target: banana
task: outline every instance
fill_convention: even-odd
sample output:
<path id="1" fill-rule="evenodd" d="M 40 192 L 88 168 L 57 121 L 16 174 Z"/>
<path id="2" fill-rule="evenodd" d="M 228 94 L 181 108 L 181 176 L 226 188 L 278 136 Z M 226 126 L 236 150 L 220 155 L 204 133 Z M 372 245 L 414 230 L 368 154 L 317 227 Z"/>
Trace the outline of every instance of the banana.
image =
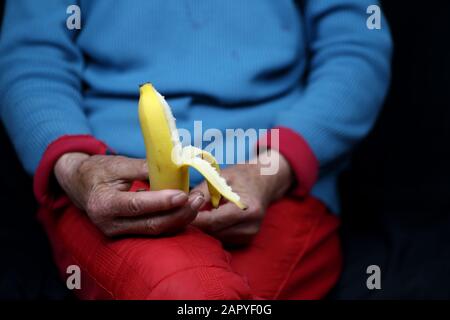
<path id="1" fill-rule="evenodd" d="M 149 82 L 140 86 L 140 95 L 138 111 L 140 123 L 145 145 L 150 185 L 152 190 L 177 189 L 189 192 L 189 167 L 192 167 L 201 173 L 206 179 L 211 199 L 211 203 L 214 207 L 218 206 L 222 196 L 236 205 L 241 209 L 246 209 L 245 205 L 241 202 L 239 197 L 220 175 L 220 168 L 215 158 L 209 153 L 193 146 L 182 147 L 172 112 L 164 97 L 159 94 Z"/>

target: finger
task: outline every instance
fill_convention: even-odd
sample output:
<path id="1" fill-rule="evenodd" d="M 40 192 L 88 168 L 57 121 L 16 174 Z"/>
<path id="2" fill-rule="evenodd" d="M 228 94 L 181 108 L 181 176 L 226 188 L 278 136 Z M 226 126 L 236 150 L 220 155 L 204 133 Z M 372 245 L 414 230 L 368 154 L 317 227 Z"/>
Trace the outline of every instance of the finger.
<path id="1" fill-rule="evenodd" d="M 232 203 L 228 202 L 221 206 L 216 209 L 209 211 L 200 211 L 197 216 L 193 223 L 197 227 L 205 231 L 210 233 L 214 233 L 226 228 L 228 228 L 243 221 L 247 216 L 246 211 L 242 210 L 237 207 Z"/>
<path id="2" fill-rule="evenodd" d="M 146 160 L 142 159 L 137 159 L 120 156 L 116 156 L 114 161 L 109 165 L 113 166 L 113 170 L 116 177 L 120 179 L 133 180 L 144 180 L 148 179 L 148 169 Z"/>
<path id="3" fill-rule="evenodd" d="M 160 212 L 176 208 L 184 205 L 188 200 L 188 195 L 180 190 L 162 190 L 160 191 L 128 192 L 115 192 L 108 205 L 110 208 L 110 213 L 114 216 L 119 216 L 130 217 Z"/>
<path id="4" fill-rule="evenodd" d="M 198 195 L 190 196 L 188 203 L 180 209 L 168 211 L 155 215 L 136 218 L 123 218 L 116 220 L 114 235 L 129 234 L 139 234 L 156 235 L 172 233 L 180 230 L 194 220 L 200 207 L 204 201 L 203 197 Z"/>
<path id="5" fill-rule="evenodd" d="M 191 191 L 191 193 L 197 192 L 201 192 L 204 196 L 205 200 L 205 203 L 209 203 L 210 201 L 210 195 L 208 189 L 207 184 L 205 181 L 194 187 Z"/>

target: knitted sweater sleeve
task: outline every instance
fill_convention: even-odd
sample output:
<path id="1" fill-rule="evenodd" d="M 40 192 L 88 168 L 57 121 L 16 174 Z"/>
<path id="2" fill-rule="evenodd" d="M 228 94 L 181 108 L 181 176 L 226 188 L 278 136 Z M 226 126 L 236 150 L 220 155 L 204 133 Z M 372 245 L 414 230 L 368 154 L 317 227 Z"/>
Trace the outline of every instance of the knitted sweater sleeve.
<path id="1" fill-rule="evenodd" d="M 282 151 L 295 167 L 309 166 L 302 171 L 309 172 L 315 169 L 310 164 L 315 161 L 304 161 L 305 164 L 295 164 L 295 159 L 305 159 L 304 154 L 309 152 L 304 143 L 288 143 L 295 139 L 294 132 L 305 141 L 317 160 L 319 171 L 334 165 L 347 154 L 355 144 L 366 135 L 372 126 L 382 105 L 389 84 L 392 43 L 386 19 L 381 14 L 381 29 L 369 29 L 366 22 L 370 15 L 367 11 L 368 7 L 377 2 L 372 0 L 306 0 L 304 4 L 305 23 L 309 54 L 309 71 L 304 82 L 304 95 L 289 108 L 275 115 L 275 126 L 280 127 L 280 147 L 283 148 L 283 144 L 289 144 Z"/>
<path id="2" fill-rule="evenodd" d="M 80 73 L 83 67 L 83 57 L 76 45 L 77 30 L 70 30 L 66 27 L 67 9 L 74 2 L 69 0 L 42 0 L 38 1 L 28 0 L 16 1 L 7 1 L 0 40 L 0 115 L 4 125 L 27 172 L 33 174 L 47 146 L 53 141 L 64 135 L 79 134 L 92 134 L 81 106 L 82 101 Z"/>

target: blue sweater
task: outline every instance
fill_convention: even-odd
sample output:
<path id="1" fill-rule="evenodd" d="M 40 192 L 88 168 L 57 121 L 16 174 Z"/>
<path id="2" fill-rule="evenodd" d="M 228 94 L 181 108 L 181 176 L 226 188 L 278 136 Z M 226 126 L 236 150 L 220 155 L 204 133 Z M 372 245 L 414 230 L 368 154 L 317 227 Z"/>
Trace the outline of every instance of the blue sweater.
<path id="1" fill-rule="evenodd" d="M 194 120 L 203 120 L 203 130 L 210 128 L 268 128 L 279 126 L 291 128 L 306 140 L 320 164 L 320 176 L 311 192 L 337 212 L 339 207 L 336 186 L 336 178 L 353 146 L 368 133 L 375 120 L 388 87 L 390 72 L 391 40 L 386 20 L 382 16 L 382 29 L 370 31 L 366 25 L 368 6 L 374 4 L 375 0 L 305 0 L 301 4 L 288 0 L 132 0 L 77 0 L 81 13 L 81 30 L 69 30 L 66 26 L 67 8 L 74 0 L 12 0 L 6 2 L 5 15 L 0 41 L 0 115 L 25 169 L 32 175 L 50 142 L 66 134 L 90 134 L 103 141 L 119 153 L 133 157 L 146 157 L 137 116 L 138 84 L 150 81 L 167 98 L 177 120 L 177 126 L 192 130 Z"/>

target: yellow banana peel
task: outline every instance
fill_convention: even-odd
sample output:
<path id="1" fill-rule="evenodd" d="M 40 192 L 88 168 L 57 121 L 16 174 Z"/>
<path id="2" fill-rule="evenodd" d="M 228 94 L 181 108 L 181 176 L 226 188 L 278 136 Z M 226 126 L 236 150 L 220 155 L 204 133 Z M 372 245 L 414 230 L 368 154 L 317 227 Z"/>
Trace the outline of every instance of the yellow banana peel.
<path id="1" fill-rule="evenodd" d="M 222 196 L 242 209 L 247 208 L 240 200 L 240 198 L 220 175 L 220 168 L 216 160 L 210 153 L 193 146 L 182 147 L 172 112 L 164 97 L 159 94 L 149 82 L 140 87 L 139 112 L 139 119 L 146 149 L 146 154 L 151 190 L 177 189 L 189 192 L 189 167 L 193 167 L 203 175 L 207 182 L 212 206 L 217 207 Z"/>

